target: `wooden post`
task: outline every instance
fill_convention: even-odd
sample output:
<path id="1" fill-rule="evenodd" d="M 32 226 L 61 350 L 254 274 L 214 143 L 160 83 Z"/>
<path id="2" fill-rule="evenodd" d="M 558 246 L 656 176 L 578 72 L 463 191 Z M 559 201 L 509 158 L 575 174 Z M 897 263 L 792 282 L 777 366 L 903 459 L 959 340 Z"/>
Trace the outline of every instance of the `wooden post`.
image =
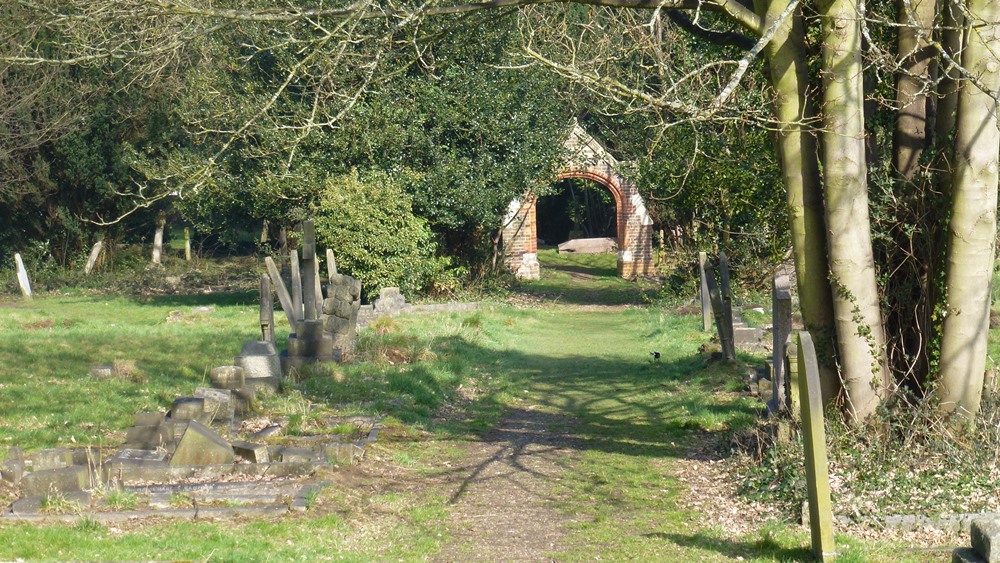
<path id="1" fill-rule="evenodd" d="M 191 261 L 191 246 L 190 229 L 186 227 L 184 228 L 185 244 L 185 261 Z"/>
<path id="2" fill-rule="evenodd" d="M 728 259 L 725 252 L 720 252 L 719 259 L 720 287 L 725 323 L 725 328 L 728 337 L 727 340 L 730 347 L 727 353 L 730 359 L 735 360 L 735 346 L 733 320 L 732 305 L 732 293 L 731 289 L 728 263 Z"/>
<path id="3" fill-rule="evenodd" d="M 773 349 L 772 362 L 773 366 L 772 387 L 772 397 L 768 404 L 768 408 L 771 413 L 779 412 L 787 407 L 785 399 L 786 375 L 785 368 L 785 344 L 791 332 L 791 298 L 789 278 L 785 275 L 778 275 L 773 278 L 772 299 L 772 343 Z"/>
<path id="4" fill-rule="evenodd" d="M 302 225 L 303 238 L 302 243 L 302 295 L 305 320 L 314 320 L 318 319 L 316 305 L 317 297 L 315 289 L 317 284 L 316 273 L 316 262 L 314 222 L 310 219 L 304 221 Z"/>
<path id="5" fill-rule="evenodd" d="M 710 330 L 712 322 L 712 305 L 706 276 L 707 256 L 706 252 L 699 252 L 698 255 L 700 279 L 701 308 L 702 310 L 703 330 L 707 331 Z"/>
<path id="6" fill-rule="evenodd" d="M 299 258 L 298 249 L 293 249 L 290 253 L 291 275 L 291 286 L 292 304 L 296 321 L 303 320 L 303 301 L 301 272 L 299 262 Z"/>
<path id="7" fill-rule="evenodd" d="M 91 273 L 97 262 L 100 256 L 101 252 L 103 248 L 103 241 L 98 241 L 93 246 L 88 258 L 87 262 L 85 266 L 84 273 L 88 275 Z"/>
<path id="8" fill-rule="evenodd" d="M 27 272 L 22 259 L 19 253 L 15 253 L 15 259 L 17 272 L 17 276 L 21 291 L 25 299 L 30 300 L 32 299 L 32 293 Z"/>
<path id="9" fill-rule="evenodd" d="M 263 341 L 275 342 L 274 327 L 274 313 L 273 306 L 274 302 L 273 298 L 271 281 L 268 274 L 262 274 L 260 284 L 260 322 Z"/>
<path id="10" fill-rule="evenodd" d="M 273 285 L 278 295 L 279 301 L 281 305 L 292 331 L 296 330 L 296 325 L 298 318 L 294 312 L 292 299 L 281 277 L 278 269 L 271 257 L 265 257 L 265 263 Z"/>
<path id="11" fill-rule="evenodd" d="M 716 324 L 724 359 L 727 361 L 735 361 L 735 355 L 730 355 L 729 334 L 725 329 L 725 322 L 722 303 L 722 299 L 712 271 L 708 270 L 706 273 L 706 279 L 713 306 L 713 310 Z"/>
<path id="12" fill-rule="evenodd" d="M 803 440 L 812 544 L 812 550 L 815 557 L 822 561 L 830 560 L 835 554 L 827 454 L 826 449 L 822 392 L 817 358 L 813 341 L 808 332 L 802 330 L 798 337 L 799 346 L 798 363 L 802 379 L 800 387 L 800 401 L 802 408 L 802 436 Z"/>

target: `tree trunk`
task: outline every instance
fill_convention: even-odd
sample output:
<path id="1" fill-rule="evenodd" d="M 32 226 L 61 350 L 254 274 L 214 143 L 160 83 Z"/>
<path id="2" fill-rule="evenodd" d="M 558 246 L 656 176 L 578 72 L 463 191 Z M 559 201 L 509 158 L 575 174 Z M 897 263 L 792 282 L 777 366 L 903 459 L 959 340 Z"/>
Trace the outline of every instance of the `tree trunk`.
<path id="1" fill-rule="evenodd" d="M 840 383 L 835 360 L 835 334 L 827 255 L 826 233 L 816 138 L 806 125 L 815 121 L 815 111 L 807 96 L 808 74 L 800 12 L 795 12 L 778 30 L 766 49 L 771 81 L 776 94 L 774 108 L 776 117 L 781 126 L 776 136 L 777 151 L 790 214 L 790 225 L 800 304 L 805 326 L 814 339 L 818 353 L 824 404 L 829 404 L 839 392 Z M 757 10 L 769 24 L 785 11 L 791 0 L 755 0 Z"/>
<path id="2" fill-rule="evenodd" d="M 898 226 L 889 231 L 893 240 L 882 246 L 878 261 L 888 271 L 893 272 L 883 289 L 891 301 L 885 315 L 888 345 L 888 362 L 894 372 L 911 376 L 913 382 L 921 384 L 925 381 L 929 366 L 928 344 L 934 331 L 932 316 L 936 294 L 933 289 L 935 265 L 941 260 L 944 238 L 935 235 L 935 229 L 946 208 L 926 175 L 919 174 L 922 168 L 921 157 L 934 139 L 932 125 L 933 115 L 932 90 L 928 87 L 935 50 L 930 44 L 936 12 L 937 0 L 899 0 L 897 21 L 899 28 L 896 54 L 899 66 L 896 85 L 895 104 L 897 108 L 892 154 L 893 190 L 899 201 L 894 223 Z"/>
<path id="3" fill-rule="evenodd" d="M 963 83 L 959 95 L 955 148 L 952 215 L 949 230 L 949 250 L 946 268 L 946 315 L 943 328 L 938 392 L 942 411 L 957 413 L 972 422 L 978 411 L 982 392 L 989 324 L 990 292 L 995 253 L 998 165 L 1000 150 L 1000 129 L 997 122 L 997 101 L 989 94 L 1000 89 L 1000 24 L 1000 5 L 994 0 L 970 0 L 967 5 L 968 31 L 962 64 L 979 82 L 979 86 L 968 81 Z"/>
<path id="4" fill-rule="evenodd" d="M 885 341 L 872 250 L 867 192 L 860 21 L 861 7 L 857 0 L 832 0 L 823 3 L 823 120 L 822 157 L 826 188 L 825 198 L 834 309 L 841 365 L 847 399 L 848 414 L 854 421 L 862 421 L 873 413 L 884 395 L 887 373 L 884 356 Z"/>

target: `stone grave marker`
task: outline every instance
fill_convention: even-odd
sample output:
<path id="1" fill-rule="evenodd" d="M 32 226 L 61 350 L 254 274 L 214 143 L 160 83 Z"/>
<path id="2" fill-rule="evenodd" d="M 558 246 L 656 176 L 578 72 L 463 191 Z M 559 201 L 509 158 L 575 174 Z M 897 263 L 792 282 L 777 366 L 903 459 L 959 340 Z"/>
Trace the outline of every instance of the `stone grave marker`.
<path id="1" fill-rule="evenodd" d="M 728 332 L 725 328 L 726 324 L 721 294 L 715 280 L 714 272 L 708 270 L 706 278 L 710 296 L 712 301 L 712 308 L 719 337 L 722 350 L 723 356 L 726 361 L 735 361 L 735 355 L 730 355 L 731 346 L 729 341 L 730 337 Z"/>
<path id="2" fill-rule="evenodd" d="M 786 343 L 791 334 L 792 320 L 792 303 L 788 275 L 778 275 L 773 278 L 772 299 L 772 344 L 773 348 L 772 363 L 772 396 L 768 403 L 768 409 L 772 414 L 786 409 L 785 392 L 786 380 L 785 363 L 785 349 Z"/>
<path id="3" fill-rule="evenodd" d="M 699 252 L 698 256 L 700 280 L 700 292 L 702 316 L 703 326 L 703 330 L 707 331 L 711 329 L 712 321 L 712 304 L 709 292 L 706 270 L 708 260 L 706 252 Z"/>
<path id="4" fill-rule="evenodd" d="M 22 294 L 26 299 L 30 300 L 32 297 L 32 293 L 30 283 L 27 272 L 22 259 L 19 253 L 15 253 L 15 260 L 17 272 L 17 277 Z"/>
<path id="5" fill-rule="evenodd" d="M 234 461 L 234 452 L 232 446 L 212 430 L 196 420 L 191 420 L 181 438 L 169 462 L 170 466 L 206 465 L 229 464 Z"/>
<path id="6" fill-rule="evenodd" d="M 727 341 L 729 348 L 726 352 L 726 357 L 731 360 L 735 360 L 735 346 L 732 301 L 732 295 L 729 271 L 728 258 L 725 252 L 720 252 L 719 259 L 719 287 L 721 295 L 724 315 L 724 327 L 727 333 Z"/>
<path id="7" fill-rule="evenodd" d="M 297 319 L 294 310 L 294 306 L 292 298 L 287 289 L 276 265 L 271 257 L 265 257 L 265 264 L 272 283 L 278 295 L 278 298 L 290 327 L 294 329 Z"/>
<path id="8" fill-rule="evenodd" d="M 84 273 L 89 275 L 95 267 L 103 248 L 103 241 L 99 241 L 94 244 L 90 253 L 84 269 Z"/>
<path id="9" fill-rule="evenodd" d="M 261 327 L 262 341 L 275 342 L 274 329 L 274 303 L 271 282 L 268 274 L 262 274 L 260 284 L 260 313 L 259 317 Z"/>
<path id="10" fill-rule="evenodd" d="M 302 281 L 298 249 L 293 249 L 290 254 L 291 283 L 292 310 L 295 321 L 303 320 L 303 304 Z M 293 330 L 296 328 L 296 323 L 289 324 Z"/>
<path id="11" fill-rule="evenodd" d="M 825 435 L 823 402 L 818 363 L 812 338 L 808 332 L 803 331 L 798 334 L 798 365 L 802 380 L 799 388 L 800 396 L 802 428 L 802 436 L 804 451 L 812 548 L 814 556 L 821 561 L 829 560 L 836 554 L 833 533 L 832 514 Z"/>

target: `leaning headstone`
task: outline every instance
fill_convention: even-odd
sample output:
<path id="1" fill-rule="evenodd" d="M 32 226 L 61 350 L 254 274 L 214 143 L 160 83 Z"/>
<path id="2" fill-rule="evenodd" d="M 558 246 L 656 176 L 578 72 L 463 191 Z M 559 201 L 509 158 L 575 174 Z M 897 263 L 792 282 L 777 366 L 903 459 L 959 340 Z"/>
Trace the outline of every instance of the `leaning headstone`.
<path id="1" fill-rule="evenodd" d="M 281 305 L 290 326 L 294 328 L 297 321 L 297 317 L 294 311 L 294 305 L 291 297 L 280 275 L 280 273 L 274 261 L 271 257 L 265 257 L 265 264 L 272 283 L 277 293 Z"/>
<path id="2" fill-rule="evenodd" d="M 200 419 L 205 413 L 205 400 L 200 398 L 190 397 L 182 397 L 174 400 L 170 413 L 170 419 L 173 421 L 190 421 Z"/>
<path id="3" fill-rule="evenodd" d="M 168 464 L 173 467 L 191 465 L 207 465 L 228 464 L 234 462 L 234 454 L 232 446 L 216 433 L 196 420 L 191 420 Z"/>
<path id="4" fill-rule="evenodd" d="M 17 272 L 17 277 L 22 294 L 26 299 L 30 300 L 32 296 L 32 293 L 29 279 L 22 259 L 19 253 L 15 253 L 15 260 Z"/>
<path id="5" fill-rule="evenodd" d="M 99 241 L 94 244 L 90 253 L 84 269 L 84 273 L 89 275 L 95 266 L 100 256 L 103 246 L 103 241 Z"/>
<path id="6" fill-rule="evenodd" d="M 774 277 L 772 296 L 772 339 L 773 361 L 772 395 L 767 407 L 772 414 L 786 409 L 785 396 L 786 374 L 784 370 L 785 346 L 786 341 L 791 333 L 792 321 L 792 308 L 789 278 L 785 274 Z"/>
<path id="7" fill-rule="evenodd" d="M 211 421 L 216 424 L 225 424 L 232 423 L 235 413 L 234 404 L 232 398 L 232 391 L 201 387 L 195 389 L 194 397 L 203 399 L 205 413 L 211 415 Z"/>
<path id="8" fill-rule="evenodd" d="M 819 371 L 814 344 L 808 332 L 803 331 L 798 334 L 799 352 L 798 359 L 799 371 L 802 376 L 800 391 L 802 430 L 812 546 L 813 555 L 822 562 L 836 555 L 833 534 L 832 513 L 825 434 L 823 402 Z"/>
<path id="9" fill-rule="evenodd" d="M 733 349 L 730 345 L 731 339 L 729 332 L 725 328 L 726 322 L 721 294 L 717 285 L 716 285 L 714 273 L 709 270 L 706 278 L 710 295 L 712 302 L 712 307 L 724 360 L 731 362 L 735 360 L 735 355 L 729 352 Z"/>
<path id="10" fill-rule="evenodd" d="M 712 305 L 708 287 L 708 283 L 706 274 L 707 260 L 707 254 L 704 252 L 699 252 L 698 256 L 700 280 L 700 292 L 703 327 L 704 332 L 710 330 L 712 323 Z"/>

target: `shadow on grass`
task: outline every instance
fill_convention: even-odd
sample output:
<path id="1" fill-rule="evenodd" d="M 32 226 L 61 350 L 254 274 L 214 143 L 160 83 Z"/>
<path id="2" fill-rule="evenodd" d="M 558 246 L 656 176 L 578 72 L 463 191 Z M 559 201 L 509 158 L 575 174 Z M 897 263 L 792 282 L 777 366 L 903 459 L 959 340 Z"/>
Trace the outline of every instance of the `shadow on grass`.
<path id="1" fill-rule="evenodd" d="M 803 547 L 793 548 L 784 547 L 770 537 L 765 537 L 758 540 L 745 542 L 722 539 L 703 533 L 697 533 L 689 535 L 673 533 L 654 533 L 644 535 L 650 538 L 658 538 L 670 541 L 678 546 L 716 552 L 732 559 L 757 558 L 762 557 L 769 558 L 779 561 L 814 561 L 811 550 Z"/>
<path id="2" fill-rule="evenodd" d="M 130 300 L 141 305 L 150 305 L 166 307 L 187 307 L 216 306 L 225 307 L 230 306 L 253 305 L 259 304 L 259 292 L 248 291 L 232 292 L 178 294 L 158 295 L 142 295 L 130 296 Z M 281 314 L 280 310 L 276 310 L 276 314 Z"/>

